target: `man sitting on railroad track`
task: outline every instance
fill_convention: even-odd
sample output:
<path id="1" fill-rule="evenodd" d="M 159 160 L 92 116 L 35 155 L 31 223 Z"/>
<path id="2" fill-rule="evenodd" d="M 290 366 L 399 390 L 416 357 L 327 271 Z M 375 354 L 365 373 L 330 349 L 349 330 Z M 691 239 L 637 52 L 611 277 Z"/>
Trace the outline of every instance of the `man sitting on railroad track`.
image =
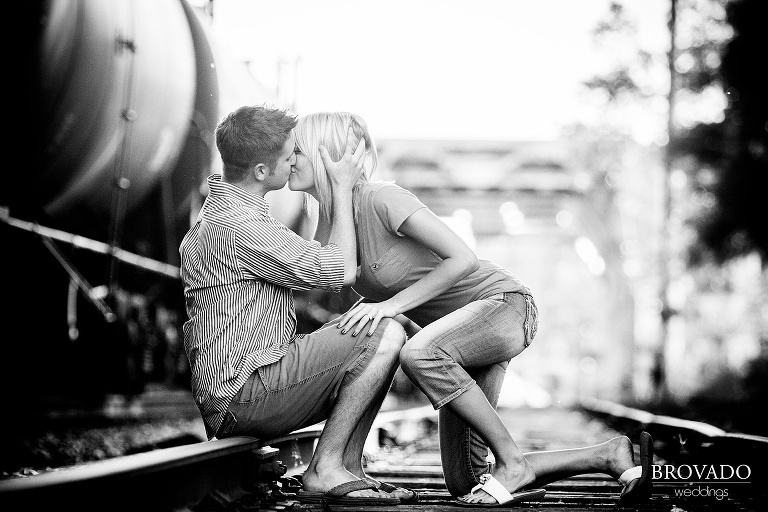
<path id="1" fill-rule="evenodd" d="M 327 246 L 303 238 L 270 216 L 265 194 L 284 187 L 295 163 L 294 115 L 283 109 L 246 105 L 227 115 L 216 128 L 216 141 L 223 163 L 223 173 L 207 178 L 209 191 L 198 218 L 180 244 L 181 275 L 189 320 L 184 323 L 184 342 L 192 374 L 192 391 L 210 439 L 241 435 L 268 439 L 326 420 L 325 425 L 303 479 L 304 495 L 332 503 L 395 504 L 418 497 L 412 490 L 388 487 L 351 473 L 346 467 L 359 466 L 366 438 L 393 379 L 405 337 L 402 326 L 394 320 L 383 321 L 371 335 L 356 336 L 329 323 L 312 333 L 298 334 L 292 291 L 318 288 L 337 291 L 355 281 L 357 266 L 355 234 L 352 215 L 352 188 L 363 169 L 366 151 L 363 140 L 355 149 L 348 143 L 343 157 L 334 163 L 323 147 L 319 150 L 330 177 L 335 207 L 333 227 Z"/>

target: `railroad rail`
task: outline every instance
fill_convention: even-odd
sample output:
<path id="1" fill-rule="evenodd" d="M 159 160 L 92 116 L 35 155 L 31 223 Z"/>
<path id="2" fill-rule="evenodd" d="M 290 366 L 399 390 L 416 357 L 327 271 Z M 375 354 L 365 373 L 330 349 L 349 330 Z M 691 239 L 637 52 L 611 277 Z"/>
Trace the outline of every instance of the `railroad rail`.
<path id="1" fill-rule="evenodd" d="M 377 479 L 418 490 L 420 502 L 393 506 L 360 507 L 302 503 L 294 496 L 323 425 L 312 426 L 275 439 L 263 440 L 247 437 L 237 437 L 163 449 L 106 460 L 23 478 L 0 481 L 0 509 L 6 511 L 58 510 L 63 509 L 155 512 L 184 511 L 341 511 L 366 510 L 371 512 L 398 511 L 440 512 L 460 510 L 444 487 L 436 435 L 437 413 L 430 406 L 380 413 L 366 447 L 366 471 Z M 742 478 L 749 467 L 749 478 L 706 481 L 709 495 L 702 495 L 703 483 L 671 473 L 654 479 L 654 494 L 648 502 L 622 510 L 691 512 L 700 511 L 760 511 L 768 509 L 765 468 L 768 452 L 768 438 L 725 432 L 708 424 L 657 415 L 599 400 L 587 400 L 574 409 L 505 409 L 498 411 L 523 451 L 585 446 L 623 433 L 635 442 L 642 429 L 654 435 L 657 467 L 682 469 L 698 465 L 742 467 Z M 551 512 L 569 510 L 615 510 L 621 486 L 607 475 L 591 474 L 565 479 L 545 486 L 547 493 L 540 501 L 517 503 L 501 510 L 541 509 Z"/>
<path id="2" fill-rule="evenodd" d="M 318 427 L 310 427 L 266 442 L 252 437 L 236 437 L 162 449 L 115 458 L 44 473 L 30 477 L 0 481 L 0 509 L 6 511 L 67 510 L 134 511 L 161 511 L 182 510 L 194 505 L 215 510 L 248 494 L 270 496 L 277 481 L 290 470 L 294 471 L 311 458 L 314 443 L 322 430 Z"/>

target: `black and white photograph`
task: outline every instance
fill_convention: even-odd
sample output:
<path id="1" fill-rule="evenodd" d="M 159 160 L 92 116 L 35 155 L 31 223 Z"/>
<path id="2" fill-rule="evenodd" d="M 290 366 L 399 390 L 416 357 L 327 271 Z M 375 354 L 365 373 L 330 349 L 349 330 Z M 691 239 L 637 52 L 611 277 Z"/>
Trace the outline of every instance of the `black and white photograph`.
<path id="1" fill-rule="evenodd" d="M 0 509 L 10 512 L 65 510 L 125 512 L 448 512 L 466 509 L 673 512 L 760 512 L 768 507 L 768 142 L 768 2 L 762 0 L 34 0 L 14 3 L 7 12 L 6 113 L 9 162 L 0 192 L 3 353 L 0 364 L 5 413 L 0 424 Z"/>

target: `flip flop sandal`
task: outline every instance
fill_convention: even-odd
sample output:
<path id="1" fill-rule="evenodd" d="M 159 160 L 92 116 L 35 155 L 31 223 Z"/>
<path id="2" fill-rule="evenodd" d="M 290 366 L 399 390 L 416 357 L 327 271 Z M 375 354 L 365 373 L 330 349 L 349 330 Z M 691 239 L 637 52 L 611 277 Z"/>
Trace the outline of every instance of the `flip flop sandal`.
<path id="1" fill-rule="evenodd" d="M 322 504 L 326 501 L 323 499 L 327 496 L 327 492 L 319 491 L 308 491 L 300 488 L 296 493 L 296 499 L 303 503 L 312 504 Z M 360 485 L 359 489 L 350 489 L 346 491 L 348 493 L 354 490 L 367 489 L 378 490 L 373 482 L 368 485 Z M 347 485 L 353 482 L 348 482 L 340 485 Z M 350 499 L 361 499 L 354 497 L 347 497 Z M 331 490 L 338 489 L 338 485 Z M 362 481 L 364 484 L 369 481 Z"/>
<path id="2" fill-rule="evenodd" d="M 321 492 L 312 491 L 308 491 L 301 489 L 296 492 L 296 499 L 302 503 L 313 504 L 323 504 L 323 497 L 325 493 Z"/>
<path id="3" fill-rule="evenodd" d="M 376 486 L 367 481 L 361 480 L 355 480 L 338 485 L 326 492 L 322 494 L 323 503 L 327 504 L 340 505 L 370 506 L 381 505 L 396 505 L 400 503 L 400 499 L 387 497 L 359 497 L 347 496 L 350 492 L 367 489 L 378 491 Z"/>
<path id="4" fill-rule="evenodd" d="M 647 432 L 643 431 L 640 435 L 640 453 L 641 465 L 628 469 L 619 476 L 618 481 L 623 485 L 623 489 L 619 499 L 620 504 L 636 503 L 649 498 L 652 493 L 652 474 L 653 452 L 654 449 L 652 436 Z"/>
<path id="5" fill-rule="evenodd" d="M 414 503 L 419 501 L 419 494 L 414 490 L 402 487 L 398 487 L 393 484 L 385 482 L 381 482 L 378 486 L 379 490 L 384 492 L 391 493 L 398 491 L 404 492 L 407 496 L 399 497 L 400 503 Z"/>
<path id="6" fill-rule="evenodd" d="M 540 500 L 546 493 L 546 489 L 535 489 L 511 493 L 499 482 L 491 474 L 484 474 L 480 476 L 480 483 L 472 488 L 470 494 L 474 494 L 477 490 L 483 490 L 497 501 L 494 503 L 483 503 L 469 502 L 459 499 L 454 501 L 455 504 L 466 507 L 489 508 L 501 507 L 510 503 L 525 501 Z"/>

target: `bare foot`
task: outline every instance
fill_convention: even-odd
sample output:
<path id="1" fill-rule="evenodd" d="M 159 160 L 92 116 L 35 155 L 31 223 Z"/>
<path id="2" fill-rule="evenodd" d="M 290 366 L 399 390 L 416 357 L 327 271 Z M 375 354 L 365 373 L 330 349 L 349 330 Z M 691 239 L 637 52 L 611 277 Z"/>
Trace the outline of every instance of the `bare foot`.
<path id="1" fill-rule="evenodd" d="M 493 477 L 512 494 L 518 491 L 531 483 L 535 480 L 535 474 L 533 468 L 527 459 L 522 467 L 515 467 L 514 469 L 504 466 L 497 466 L 492 473 Z M 459 500 L 467 503 L 486 504 L 493 504 L 497 503 L 496 499 L 481 489 L 474 492 L 471 492 L 458 498 Z"/>
<path id="2" fill-rule="evenodd" d="M 625 436 L 620 436 L 612 439 L 604 443 L 605 447 L 604 458 L 604 471 L 609 474 L 617 478 L 626 470 L 635 466 L 634 457 L 634 447 L 630 439 Z"/>
<path id="3" fill-rule="evenodd" d="M 342 467 L 337 469 L 325 471 L 322 475 L 308 469 L 302 476 L 302 484 L 304 489 L 308 491 L 319 492 L 326 492 L 340 484 L 361 479 L 351 473 Z M 382 497 L 397 498 L 393 494 L 371 489 L 363 489 L 348 493 L 347 496 L 354 497 Z"/>
<path id="4" fill-rule="evenodd" d="M 410 500 L 414 498 L 414 491 L 404 488 L 398 487 L 393 490 L 389 490 L 388 494 L 402 500 Z M 367 481 L 379 488 L 381 487 L 382 483 L 379 481 L 366 475 L 361 478 Z M 381 489 L 380 488 L 380 492 L 388 492 Z"/>

